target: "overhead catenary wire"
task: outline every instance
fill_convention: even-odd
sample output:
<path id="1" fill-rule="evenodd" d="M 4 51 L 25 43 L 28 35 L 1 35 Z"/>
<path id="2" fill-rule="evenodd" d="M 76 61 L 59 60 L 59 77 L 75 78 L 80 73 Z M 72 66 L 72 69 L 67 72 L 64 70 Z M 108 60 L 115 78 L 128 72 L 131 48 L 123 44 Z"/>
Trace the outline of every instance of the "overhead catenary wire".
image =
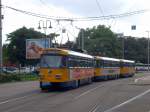
<path id="1" fill-rule="evenodd" d="M 51 9 L 51 7 L 46 4 L 43 0 L 39 0 L 42 5 L 49 9 Z"/>
<path id="2" fill-rule="evenodd" d="M 102 15 L 103 17 L 104 15 L 104 13 L 100 4 L 98 0 L 96 0 L 96 3 L 100 12 Z"/>
<path id="3" fill-rule="evenodd" d="M 58 37 L 62 38 L 60 40 L 62 41 L 56 43 L 59 43 L 61 45 L 63 41 L 64 37 L 62 31 L 64 28 L 66 31 L 66 27 L 69 25 L 70 25 L 70 23 L 68 24 L 62 25 L 59 21 L 59 25 L 58 23 L 56 27 L 58 28 L 55 28 L 55 32 L 57 33 L 60 32 L 61 36 Z M 56 40 L 55 39 L 55 41 L 56 41 Z"/>
<path id="4" fill-rule="evenodd" d="M 120 18 L 134 15 L 142 13 L 146 13 L 144 12 L 148 11 L 150 10 L 141 10 L 129 12 L 118 14 L 103 16 L 89 17 L 78 17 L 80 18 L 74 17 L 63 17 L 51 16 L 39 14 L 31 12 L 18 9 L 8 6 L 6 6 L 4 7 L 21 13 L 36 17 L 41 18 L 48 19 L 48 20 L 63 21 L 89 21 L 102 20 L 116 18 Z"/>
<path id="5" fill-rule="evenodd" d="M 55 20 L 55 18 L 53 16 L 49 16 L 35 13 L 31 12 L 18 9 L 8 6 L 6 6 L 4 7 L 18 12 L 32 16 L 46 19 Z"/>
<path id="6" fill-rule="evenodd" d="M 100 3 L 102 2 L 99 0 L 95 0 L 100 13 L 100 17 L 102 14 L 102 16 L 106 16 L 104 14 L 104 12 Z M 108 26 L 112 26 L 110 25 L 109 24 L 109 20 L 112 20 L 110 19 L 106 19 L 106 24 L 108 24 Z"/>

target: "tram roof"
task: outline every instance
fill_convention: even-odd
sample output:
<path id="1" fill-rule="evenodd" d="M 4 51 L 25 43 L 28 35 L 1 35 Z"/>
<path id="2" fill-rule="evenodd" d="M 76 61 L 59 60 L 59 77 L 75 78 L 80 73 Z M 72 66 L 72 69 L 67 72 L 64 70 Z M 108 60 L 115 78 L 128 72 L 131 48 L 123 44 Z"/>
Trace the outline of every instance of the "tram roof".
<path id="1" fill-rule="evenodd" d="M 120 60 L 115 58 L 103 57 L 97 56 L 94 58 L 102 60 L 114 61 L 118 61 L 119 63 Z"/>
<path id="2" fill-rule="evenodd" d="M 50 48 L 43 50 L 48 52 L 46 53 L 49 53 L 53 52 L 54 50 L 54 53 L 58 53 L 65 55 L 70 55 L 82 57 L 87 58 L 91 58 L 91 59 L 95 57 L 92 56 L 87 54 L 74 51 L 70 50 L 63 49 L 57 48 Z M 49 52 L 50 50 L 51 52 Z M 56 51 L 57 52 L 55 52 L 55 51 Z"/>
<path id="3" fill-rule="evenodd" d="M 131 60 L 120 59 L 121 62 L 126 62 L 131 63 L 135 63 L 135 61 Z"/>

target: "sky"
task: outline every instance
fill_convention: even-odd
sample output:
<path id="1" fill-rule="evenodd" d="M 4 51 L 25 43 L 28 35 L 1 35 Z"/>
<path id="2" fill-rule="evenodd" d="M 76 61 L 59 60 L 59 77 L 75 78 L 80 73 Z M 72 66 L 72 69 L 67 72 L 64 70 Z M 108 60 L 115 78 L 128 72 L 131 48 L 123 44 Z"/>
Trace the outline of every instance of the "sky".
<path id="1" fill-rule="evenodd" d="M 64 21 L 59 22 L 51 20 L 52 25 L 52 29 L 47 28 L 46 33 L 47 34 L 55 32 L 60 34 L 60 37 L 57 38 L 57 40 L 60 44 L 61 41 L 64 42 L 69 39 L 70 40 L 75 40 L 77 36 L 79 29 L 82 28 L 92 27 L 100 24 L 102 25 L 111 26 L 111 30 L 116 33 L 124 33 L 125 37 L 126 36 L 147 37 L 148 35 L 146 31 L 150 30 L 150 24 L 149 22 L 150 18 L 150 14 L 149 7 L 150 1 L 148 0 L 131 0 L 118 0 L 2 0 L 2 4 L 5 6 L 10 6 L 19 9 L 36 13 L 50 16 L 77 17 L 85 17 L 100 16 L 104 16 L 118 14 L 146 9 L 148 11 L 144 13 L 139 14 L 126 17 L 119 18 L 107 20 L 90 21 L 70 22 L 62 22 Z M 28 28 L 33 28 L 38 31 L 44 33 L 44 30 L 42 28 L 41 30 L 37 29 L 40 20 L 44 21 L 45 25 L 46 23 L 46 19 L 43 19 L 23 14 L 7 8 L 3 6 L 2 11 L 2 12 L 4 16 L 3 23 L 3 44 L 6 43 L 6 39 L 7 37 L 6 35 L 24 26 Z M 136 25 L 137 30 L 131 30 L 131 25 Z M 66 33 L 61 33 L 62 29 L 66 29 Z M 41 22 L 40 25 L 44 25 Z"/>

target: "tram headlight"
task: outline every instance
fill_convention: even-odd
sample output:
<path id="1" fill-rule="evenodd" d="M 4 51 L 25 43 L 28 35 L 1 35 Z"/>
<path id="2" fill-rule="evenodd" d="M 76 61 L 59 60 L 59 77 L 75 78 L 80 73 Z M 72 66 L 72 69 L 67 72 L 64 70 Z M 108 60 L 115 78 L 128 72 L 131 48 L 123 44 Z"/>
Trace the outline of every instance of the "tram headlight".
<path id="1" fill-rule="evenodd" d="M 59 74 L 56 74 L 55 77 L 57 79 L 61 79 L 62 77 L 61 76 L 63 75 Z"/>

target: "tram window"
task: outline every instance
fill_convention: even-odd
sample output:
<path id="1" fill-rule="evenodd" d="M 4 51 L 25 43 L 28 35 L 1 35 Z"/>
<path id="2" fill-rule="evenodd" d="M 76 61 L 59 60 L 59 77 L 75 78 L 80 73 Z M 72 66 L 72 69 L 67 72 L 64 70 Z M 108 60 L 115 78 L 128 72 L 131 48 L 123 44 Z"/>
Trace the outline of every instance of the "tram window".
<path id="1" fill-rule="evenodd" d="M 71 58 L 68 58 L 68 66 L 71 67 L 93 67 L 93 61 L 88 59 L 78 58 L 80 57 L 77 58 L 73 57 L 69 57 Z"/>
<path id="2" fill-rule="evenodd" d="M 123 67 L 123 63 L 121 61 L 120 66 L 121 67 Z"/>
<path id="3" fill-rule="evenodd" d="M 91 61 L 89 61 L 89 67 L 92 67 L 93 66 L 93 62 Z"/>
<path id="4" fill-rule="evenodd" d="M 106 62 L 104 60 L 104 67 L 106 67 Z"/>
<path id="5" fill-rule="evenodd" d="M 90 66 L 88 67 L 93 67 L 93 61 L 90 61 Z"/>
<path id="6" fill-rule="evenodd" d="M 98 62 L 99 61 L 94 60 L 94 67 L 99 67 L 97 66 Z"/>
<path id="7" fill-rule="evenodd" d="M 88 60 L 84 60 L 84 67 L 90 67 L 90 61 Z"/>
<path id="8" fill-rule="evenodd" d="M 98 67 L 99 67 L 99 61 L 97 59 L 95 62 L 95 66 Z"/>
<path id="9" fill-rule="evenodd" d="M 86 67 L 86 61 L 84 60 L 82 60 L 82 67 Z"/>
<path id="10" fill-rule="evenodd" d="M 104 61 L 104 67 L 109 67 L 109 62 L 108 61 Z"/>
<path id="11" fill-rule="evenodd" d="M 127 67 L 128 65 L 125 61 L 123 65 L 125 67 Z"/>
<path id="12" fill-rule="evenodd" d="M 116 65 L 115 61 L 114 63 L 113 61 L 111 64 L 112 67 L 115 67 Z"/>
<path id="13" fill-rule="evenodd" d="M 107 67 L 112 67 L 112 62 L 108 61 L 107 62 Z"/>
<path id="14" fill-rule="evenodd" d="M 91 67 L 91 61 L 87 61 L 87 67 Z"/>
<path id="15" fill-rule="evenodd" d="M 79 67 L 80 66 L 78 61 L 75 59 L 73 61 L 73 67 Z"/>
<path id="16" fill-rule="evenodd" d="M 62 64 L 61 65 L 62 67 L 66 67 L 67 65 L 67 59 L 68 58 L 64 57 L 62 59 Z"/>
<path id="17" fill-rule="evenodd" d="M 90 65 L 90 61 L 88 60 L 84 60 L 84 67 L 89 67 Z"/>
<path id="18" fill-rule="evenodd" d="M 74 61 L 70 60 L 68 62 L 69 67 L 73 67 L 73 62 Z"/>
<path id="19" fill-rule="evenodd" d="M 84 67 L 84 61 L 79 59 L 77 62 L 78 67 Z"/>
<path id="20" fill-rule="evenodd" d="M 62 58 L 64 57 L 60 56 L 47 55 L 43 55 L 41 59 L 40 65 L 42 66 L 40 67 L 53 67 L 57 68 L 61 67 L 62 63 Z"/>
<path id="21" fill-rule="evenodd" d="M 112 67 L 117 67 L 117 63 L 116 62 L 112 62 Z"/>
<path id="22" fill-rule="evenodd" d="M 69 65 L 68 63 L 69 67 L 73 67 L 77 66 L 76 63 L 76 62 L 73 58 L 69 58 L 68 61 Z"/>
<path id="23" fill-rule="evenodd" d="M 113 65 L 113 67 L 119 67 L 119 63 L 118 62 L 114 62 Z"/>
<path id="24" fill-rule="evenodd" d="M 101 59 L 99 62 L 99 67 L 103 67 L 104 65 L 103 61 Z"/>
<path id="25" fill-rule="evenodd" d="M 91 67 L 95 66 L 94 65 L 94 62 L 92 60 L 91 62 Z"/>
<path id="26" fill-rule="evenodd" d="M 86 67 L 91 67 L 91 63 L 88 59 L 86 62 Z"/>
<path id="27" fill-rule="evenodd" d="M 90 61 L 88 60 L 84 60 L 84 67 L 89 67 L 90 65 Z"/>
<path id="28" fill-rule="evenodd" d="M 100 61 L 98 59 L 96 62 L 96 67 L 100 67 Z"/>

